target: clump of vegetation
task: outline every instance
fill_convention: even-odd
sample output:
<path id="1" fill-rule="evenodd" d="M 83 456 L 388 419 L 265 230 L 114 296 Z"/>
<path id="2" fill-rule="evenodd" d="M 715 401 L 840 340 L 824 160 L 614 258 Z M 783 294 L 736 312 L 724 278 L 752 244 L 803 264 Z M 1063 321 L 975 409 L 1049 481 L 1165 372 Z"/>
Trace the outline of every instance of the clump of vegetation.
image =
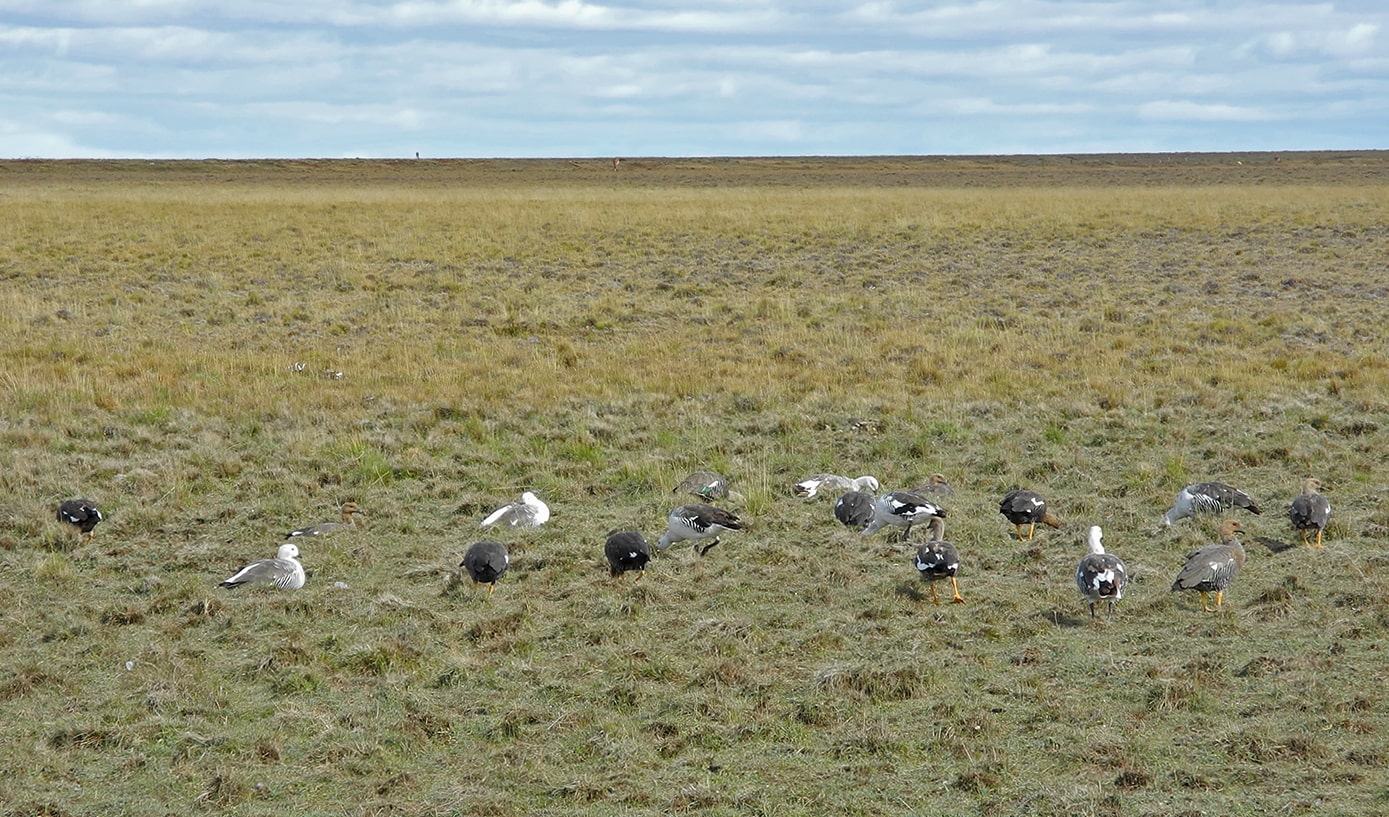
<path id="1" fill-rule="evenodd" d="M 0 799 L 18 814 L 407 814 L 817 813 L 1100 814 L 1382 812 L 1387 703 L 1367 691 L 1389 623 L 1385 566 L 1386 326 L 1389 195 L 1384 154 L 1031 159 L 627 160 L 618 174 L 580 162 L 7 163 L 0 217 L 0 581 L 8 600 L 0 641 Z M 825 504 L 795 500 L 790 486 L 819 471 L 875 475 L 887 491 L 949 476 L 948 537 L 960 549 L 962 605 L 932 606 L 911 562 L 916 547 L 844 530 Z M 1200 478 L 1234 481 L 1266 508 L 1245 520 L 1249 558 L 1218 616 L 1167 590 L 1184 554 L 1214 539 L 1214 519 L 1158 526 L 1176 490 Z M 730 476 L 747 528 L 701 557 L 682 547 L 656 555 L 640 582 L 609 577 L 601 548 L 613 528 L 659 536 L 683 475 L 704 467 Z M 459 580 L 458 565 L 484 514 L 526 489 L 541 495 L 554 514 L 543 528 L 506 534 L 513 564 L 492 595 Z M 367 525 L 300 544 L 309 582 L 301 591 L 215 588 L 232 570 L 273 553 L 285 531 L 334 517 L 347 500 L 367 510 Z M 1133 574 L 1115 616 L 1092 623 L 1071 579 L 1091 523 Z M 1325 550 L 1265 548 L 1256 539 L 1292 539 L 1284 509 L 1309 474 L 1332 488 Z M 1040 489 L 1067 525 L 1018 543 L 996 503 L 1012 487 Z M 107 516 L 91 541 L 78 541 L 53 518 L 58 500 L 92 496 Z"/>

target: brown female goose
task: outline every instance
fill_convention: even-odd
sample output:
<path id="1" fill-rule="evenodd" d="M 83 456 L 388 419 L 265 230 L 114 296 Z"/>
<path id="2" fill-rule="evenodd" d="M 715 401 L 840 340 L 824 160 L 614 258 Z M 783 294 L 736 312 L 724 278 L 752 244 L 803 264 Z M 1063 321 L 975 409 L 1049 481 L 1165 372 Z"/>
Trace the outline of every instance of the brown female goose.
<path id="1" fill-rule="evenodd" d="M 1238 521 L 1231 519 L 1222 522 L 1219 529 L 1220 541 L 1206 546 L 1188 555 L 1186 562 L 1174 581 L 1171 590 L 1195 590 L 1200 592 L 1203 611 L 1212 612 L 1207 602 L 1208 593 L 1215 592 L 1217 612 L 1223 600 L 1223 592 L 1233 581 L 1245 562 L 1245 550 L 1236 537 L 1244 531 Z"/>
<path id="2" fill-rule="evenodd" d="M 349 529 L 357 529 L 363 522 L 365 515 L 356 502 L 345 502 L 341 508 L 341 521 L 320 523 L 291 531 L 286 534 L 287 538 L 303 536 L 321 536 Z"/>

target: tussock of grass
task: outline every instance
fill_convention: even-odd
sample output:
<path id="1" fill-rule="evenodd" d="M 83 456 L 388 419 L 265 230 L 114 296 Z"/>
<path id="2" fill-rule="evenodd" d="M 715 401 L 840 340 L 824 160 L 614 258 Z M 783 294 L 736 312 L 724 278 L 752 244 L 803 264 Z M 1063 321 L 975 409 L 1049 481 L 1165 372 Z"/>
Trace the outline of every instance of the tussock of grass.
<path id="1" fill-rule="evenodd" d="M 1366 689 L 1388 621 L 1382 464 L 1389 366 L 1382 359 L 1389 203 L 1379 154 L 1249 156 L 820 160 L 630 161 L 615 175 L 559 163 L 10 163 L 0 213 L 0 585 L 6 592 L 0 797 L 17 814 L 225 812 L 239 814 L 665 813 L 1252 814 L 1309 810 L 1317 800 L 1344 814 L 1380 814 L 1385 705 Z M 1257 543 L 1217 617 L 1167 587 L 1184 554 L 1212 540 L 1208 519 L 1159 530 L 1158 517 L 1185 482 L 1225 478 L 1257 496 L 1266 512 L 1243 520 L 1252 534 L 1287 540 L 1286 505 L 1307 474 L 1336 487 L 1326 549 L 1271 552 Z M 843 530 L 825 504 L 791 498 L 790 484 L 815 471 L 876 475 L 887 489 L 915 486 L 937 471 L 951 478 L 947 535 L 961 549 L 963 606 L 930 604 L 903 544 Z M 684 474 L 705 467 L 730 475 L 749 525 L 701 558 L 683 546 L 657 556 L 640 583 L 609 577 L 600 552 L 607 530 L 628 526 L 656 539 Z M 550 502 L 555 518 L 539 532 L 506 534 L 513 566 L 493 595 L 458 578 L 457 565 L 483 514 L 529 488 Z M 370 526 L 303 544 L 310 584 L 294 594 L 214 586 L 247 560 L 271 555 L 286 530 L 332 518 L 347 499 L 366 507 Z M 1098 522 L 1134 577 L 1113 618 L 1091 622 L 1071 583 L 1086 527 Z M 1016 543 L 996 499 L 1019 485 L 1043 491 L 1068 525 Z M 94 496 L 109 518 L 83 543 L 52 518 L 58 499 Z"/>

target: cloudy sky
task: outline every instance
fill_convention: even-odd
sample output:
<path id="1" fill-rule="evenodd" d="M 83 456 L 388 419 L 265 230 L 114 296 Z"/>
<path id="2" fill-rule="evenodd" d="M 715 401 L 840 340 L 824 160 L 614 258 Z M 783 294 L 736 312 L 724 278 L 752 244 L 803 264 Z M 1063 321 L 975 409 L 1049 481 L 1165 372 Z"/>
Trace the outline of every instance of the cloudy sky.
<path id="1" fill-rule="evenodd" d="M 1389 1 L 1361 0 L 1227 2 L 1223 0 L 991 0 L 948 2 L 729 0 L 0 0 L 0 157 L 427 157 L 509 157 L 976 154 L 1389 148 Z"/>

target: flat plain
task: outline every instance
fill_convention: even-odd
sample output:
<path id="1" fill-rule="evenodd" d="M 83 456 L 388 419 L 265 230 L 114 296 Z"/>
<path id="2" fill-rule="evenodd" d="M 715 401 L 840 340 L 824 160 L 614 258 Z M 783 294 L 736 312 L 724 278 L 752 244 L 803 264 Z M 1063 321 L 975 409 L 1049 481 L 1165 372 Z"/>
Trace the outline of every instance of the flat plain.
<path id="1" fill-rule="evenodd" d="M 0 162 L 0 802 L 6 815 L 826 815 L 1379 815 L 1389 810 L 1389 692 L 1383 680 L 1389 631 L 1389 152 L 1089 156 L 625 159 L 616 173 L 607 160 Z M 946 535 L 960 549 L 962 605 L 933 605 L 911 562 L 915 546 L 843 529 L 826 503 L 796 500 L 791 484 L 819 471 L 875 475 L 886 489 L 914 487 L 939 471 L 953 484 Z M 640 581 L 608 577 L 601 543 L 614 527 L 659 537 L 683 476 L 704 467 L 729 475 L 748 526 L 701 557 L 681 546 L 658 555 Z M 1182 485 L 1212 478 L 1239 485 L 1264 511 L 1241 515 L 1249 557 L 1217 614 L 1168 589 L 1187 552 L 1212 541 L 1218 516 L 1158 525 Z M 536 491 L 554 514 L 540 530 L 500 532 L 513 564 L 493 594 L 458 580 L 457 565 L 489 510 Z M 248 561 L 273 555 L 287 530 L 332 519 L 346 500 L 364 508 L 368 526 L 301 544 L 309 583 L 300 591 L 216 586 Z M 1134 576 L 1114 615 L 1091 620 L 1071 578 L 1093 523 Z M 1294 541 L 1285 510 L 1306 475 L 1322 479 L 1335 512 L 1322 549 L 1263 545 Z M 1020 543 L 996 503 L 1013 486 L 1041 491 L 1066 525 Z M 57 523 L 56 503 L 78 495 L 98 500 L 107 517 L 87 542 Z"/>

